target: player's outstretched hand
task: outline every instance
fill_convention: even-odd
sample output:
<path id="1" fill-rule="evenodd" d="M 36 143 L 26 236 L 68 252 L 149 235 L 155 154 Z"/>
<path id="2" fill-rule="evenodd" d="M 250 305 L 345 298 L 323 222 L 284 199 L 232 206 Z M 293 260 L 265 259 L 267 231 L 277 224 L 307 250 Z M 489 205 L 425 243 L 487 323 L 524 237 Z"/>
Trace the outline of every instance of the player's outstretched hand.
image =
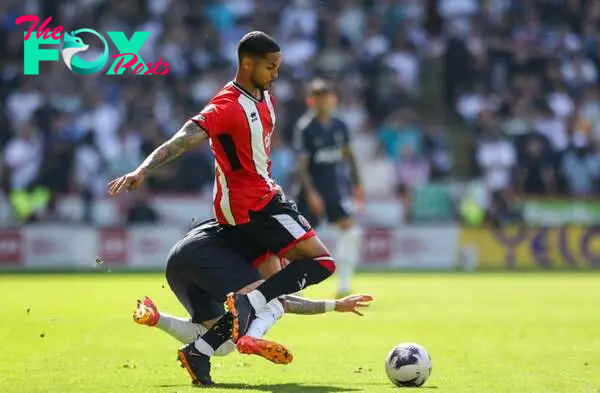
<path id="1" fill-rule="evenodd" d="M 341 299 L 336 300 L 335 311 L 340 312 L 351 312 L 360 316 L 364 316 L 358 309 L 361 308 L 368 307 L 373 298 L 371 295 L 364 295 L 360 294 L 358 295 L 350 295 Z"/>
<path id="2" fill-rule="evenodd" d="M 109 182 L 107 191 L 110 196 L 114 196 L 115 195 L 124 189 L 128 191 L 138 188 L 142 182 L 145 176 L 145 172 L 137 169 L 129 173 L 113 180 Z"/>

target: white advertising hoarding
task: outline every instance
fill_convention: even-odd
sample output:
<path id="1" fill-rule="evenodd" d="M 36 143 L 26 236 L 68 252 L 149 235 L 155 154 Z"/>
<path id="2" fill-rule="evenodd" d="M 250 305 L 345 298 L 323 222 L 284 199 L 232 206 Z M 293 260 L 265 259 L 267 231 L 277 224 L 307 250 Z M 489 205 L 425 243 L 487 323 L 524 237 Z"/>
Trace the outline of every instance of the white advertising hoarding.
<path id="1" fill-rule="evenodd" d="M 32 225 L 20 228 L 0 230 L 0 267 L 11 268 L 92 268 L 99 262 L 108 267 L 140 268 L 161 270 L 172 247 L 188 229 L 177 225 L 159 225 L 134 226 L 126 228 L 97 228 L 81 226 L 55 225 Z M 361 268 L 370 269 L 449 269 L 454 268 L 458 251 L 458 227 L 448 226 L 407 226 L 398 228 L 380 227 L 364 227 L 361 241 Z M 339 230 L 331 226 L 325 226 L 318 229 L 319 236 L 335 256 Z"/>

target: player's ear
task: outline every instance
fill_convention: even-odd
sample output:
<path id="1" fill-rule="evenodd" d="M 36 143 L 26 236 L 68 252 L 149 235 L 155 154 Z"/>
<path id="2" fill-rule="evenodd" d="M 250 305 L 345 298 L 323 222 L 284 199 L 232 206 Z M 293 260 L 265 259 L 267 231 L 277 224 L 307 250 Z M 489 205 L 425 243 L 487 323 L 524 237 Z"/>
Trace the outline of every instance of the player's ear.
<path id="1" fill-rule="evenodd" d="M 315 97 L 313 96 L 308 96 L 306 100 L 306 105 L 310 108 L 315 106 Z"/>
<path id="2" fill-rule="evenodd" d="M 241 67 L 247 71 L 252 70 L 253 66 L 253 58 L 249 56 L 243 56 L 241 62 Z"/>

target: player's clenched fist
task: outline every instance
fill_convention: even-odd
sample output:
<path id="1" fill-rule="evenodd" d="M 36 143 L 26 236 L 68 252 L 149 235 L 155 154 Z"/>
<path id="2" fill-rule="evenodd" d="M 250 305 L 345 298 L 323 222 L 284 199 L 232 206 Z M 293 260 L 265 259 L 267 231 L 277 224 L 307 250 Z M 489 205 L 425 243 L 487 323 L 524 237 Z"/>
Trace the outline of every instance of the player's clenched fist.
<path id="1" fill-rule="evenodd" d="M 141 170 L 137 169 L 129 173 L 113 180 L 109 182 L 108 187 L 108 194 L 112 196 L 115 195 L 125 188 L 128 191 L 135 189 L 141 184 L 145 176 L 145 172 Z"/>
<path id="2" fill-rule="evenodd" d="M 351 312 L 360 316 L 364 315 L 357 309 L 367 307 L 370 305 L 368 303 L 372 301 L 373 297 L 369 295 L 351 295 L 344 298 L 336 300 L 335 311 L 340 312 Z"/>

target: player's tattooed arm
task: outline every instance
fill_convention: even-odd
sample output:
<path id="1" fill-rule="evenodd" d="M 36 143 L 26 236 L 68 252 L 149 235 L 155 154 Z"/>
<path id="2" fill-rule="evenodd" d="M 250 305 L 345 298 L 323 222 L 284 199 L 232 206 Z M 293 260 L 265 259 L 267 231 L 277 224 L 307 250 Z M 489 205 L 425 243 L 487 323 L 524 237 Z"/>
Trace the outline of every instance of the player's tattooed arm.
<path id="1" fill-rule="evenodd" d="M 208 139 L 206 131 L 193 121 L 188 120 L 171 138 L 153 151 L 138 168 L 145 172 L 152 170 L 168 162 L 177 157 Z"/>
<path id="2" fill-rule="evenodd" d="M 363 317 L 360 308 L 368 307 L 373 298 L 371 295 L 363 294 L 356 294 L 347 296 L 341 299 L 333 300 L 311 300 L 301 297 L 293 295 L 286 295 L 280 299 L 286 312 L 290 313 L 310 315 L 315 314 L 321 314 L 327 312 L 333 311 L 345 313 L 350 312 Z"/>
<path id="3" fill-rule="evenodd" d="M 285 312 L 295 314 L 312 315 L 317 314 L 321 314 L 326 312 L 326 301 L 312 300 L 297 296 L 293 295 L 286 295 L 278 299 L 282 302 Z"/>

